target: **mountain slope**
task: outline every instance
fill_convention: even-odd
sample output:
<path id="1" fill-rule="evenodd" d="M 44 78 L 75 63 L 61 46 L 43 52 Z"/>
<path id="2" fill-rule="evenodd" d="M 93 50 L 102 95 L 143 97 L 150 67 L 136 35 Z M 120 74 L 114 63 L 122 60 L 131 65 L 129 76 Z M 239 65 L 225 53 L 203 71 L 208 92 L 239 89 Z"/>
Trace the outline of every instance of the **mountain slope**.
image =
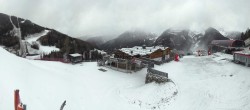
<path id="1" fill-rule="evenodd" d="M 207 49 L 212 40 L 228 40 L 230 39 L 224 36 L 217 30 L 211 27 L 207 29 L 206 28 L 205 33 L 198 32 L 194 32 L 186 29 L 181 30 L 175 29 L 171 29 L 171 28 L 163 32 L 158 38 L 155 42 L 155 45 L 161 45 L 169 47 L 174 49 L 186 51 L 186 52 L 191 51 L 195 51 L 198 49 Z M 239 36 L 238 33 L 228 33 L 228 35 L 233 37 L 237 37 Z M 236 36 L 233 36 L 234 35 Z"/>
<path id="2" fill-rule="evenodd" d="M 45 46 L 54 46 L 60 49 L 61 52 L 70 53 L 75 53 L 75 52 L 79 53 L 83 53 L 83 51 L 91 50 L 97 47 L 93 46 L 87 42 L 80 40 L 76 38 L 73 38 L 67 35 L 61 33 L 55 30 L 49 30 L 51 31 L 47 34 L 39 38 L 38 41 L 40 41 L 41 44 Z"/>
<path id="3" fill-rule="evenodd" d="M 166 46 L 171 48 L 185 51 L 189 51 L 189 50 L 193 43 L 193 39 L 191 38 L 194 36 L 190 36 L 190 31 L 188 30 L 179 30 L 169 29 L 165 31 L 164 31 L 156 40 L 154 44 L 155 45 L 161 45 Z"/>
<path id="4" fill-rule="evenodd" d="M 106 36 L 100 36 L 96 37 L 92 37 L 87 39 L 86 41 L 92 44 L 93 45 L 97 45 L 95 46 L 99 47 L 106 42 L 105 37 Z"/>
<path id="5" fill-rule="evenodd" d="M 206 30 L 204 36 L 199 39 L 198 42 L 199 48 L 206 49 L 208 48 L 208 46 L 212 41 L 213 40 L 229 40 L 229 38 L 225 37 L 217 30 L 211 27 L 207 29 Z"/>
<path id="6" fill-rule="evenodd" d="M 232 31 L 228 32 L 224 32 L 224 34 L 221 33 L 223 32 L 220 32 L 222 35 L 230 39 L 237 40 L 241 40 L 241 32 L 235 31 Z"/>
<path id="7" fill-rule="evenodd" d="M 128 31 L 126 32 L 125 32 L 120 35 L 116 38 L 107 42 L 100 46 L 100 48 L 104 49 L 105 50 L 110 50 L 122 48 L 127 47 L 140 46 L 144 45 L 149 46 L 153 45 L 154 40 L 155 42 L 156 36 L 156 35 L 151 33 L 147 33 L 142 31 Z"/>
<path id="8" fill-rule="evenodd" d="M 14 34 L 9 31 L 13 29 L 12 22 L 16 27 L 20 27 L 22 34 L 22 39 L 23 39 L 28 35 L 38 33 L 46 29 L 48 29 L 43 27 L 42 27 L 36 24 L 31 22 L 31 21 L 20 18 L 14 16 L 10 16 L 2 13 L 0 13 L 0 35 L 13 36 L 13 35 Z"/>
<path id="9" fill-rule="evenodd" d="M 10 49 L 13 53 L 16 51 L 25 51 L 20 49 L 23 48 L 29 48 L 34 47 L 33 44 L 34 43 L 37 45 L 41 44 L 43 46 L 55 46 L 55 47 L 60 49 L 59 51 L 66 53 L 73 53 L 77 52 L 82 53 L 83 51 L 87 51 L 96 47 L 86 42 L 69 36 L 61 33 L 55 30 L 43 27 L 31 22 L 31 21 L 20 18 L 14 16 L 10 16 L 5 14 L 0 13 L 0 45 L 1 45 L 5 46 L 9 51 Z M 26 41 L 32 39 L 34 40 L 34 36 L 36 37 L 35 41 L 28 41 L 30 42 Z M 36 46 L 36 48 L 33 48 L 32 51 L 36 51 L 33 49 L 39 49 L 39 46 Z M 49 32 L 41 35 L 39 34 L 45 32 L 45 31 Z"/>
<path id="10" fill-rule="evenodd" d="M 3 45 L 7 47 L 12 47 L 19 48 L 19 39 L 16 32 L 15 33 L 14 27 L 20 28 L 22 34 L 20 35 L 21 39 L 23 39 L 28 35 L 38 33 L 44 30 L 45 30 L 45 28 L 40 26 L 33 23 L 28 20 L 23 20 L 25 19 L 14 17 L 16 16 L 11 16 L 1 13 L 0 14 L 0 45 Z"/>

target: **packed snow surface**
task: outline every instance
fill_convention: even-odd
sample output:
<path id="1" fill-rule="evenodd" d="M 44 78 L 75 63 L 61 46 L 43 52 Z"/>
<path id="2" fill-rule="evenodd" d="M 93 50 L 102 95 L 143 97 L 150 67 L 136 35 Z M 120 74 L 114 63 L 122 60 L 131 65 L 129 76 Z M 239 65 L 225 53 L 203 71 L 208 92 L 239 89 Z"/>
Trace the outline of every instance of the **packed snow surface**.
<path id="1" fill-rule="evenodd" d="M 58 110 L 65 99 L 67 101 L 64 110 L 150 110 L 154 109 L 159 110 L 250 110 L 250 67 L 246 67 L 242 65 L 235 64 L 231 62 L 232 56 L 219 53 L 211 56 L 198 57 L 192 56 L 186 56 L 179 61 L 181 62 L 171 62 L 160 66 L 156 66 L 155 69 L 169 73 L 169 78 L 174 82 L 170 82 L 163 84 L 159 84 L 153 83 L 145 84 L 146 69 L 130 74 L 119 72 L 106 68 L 97 66 L 96 62 L 92 62 L 72 65 L 58 62 L 41 61 L 24 59 L 11 54 L 0 47 L 0 110 L 14 110 L 14 102 L 13 98 L 15 89 L 20 89 L 20 94 L 22 102 L 27 105 L 27 110 Z M 99 67 L 107 70 L 106 72 L 98 71 Z"/>

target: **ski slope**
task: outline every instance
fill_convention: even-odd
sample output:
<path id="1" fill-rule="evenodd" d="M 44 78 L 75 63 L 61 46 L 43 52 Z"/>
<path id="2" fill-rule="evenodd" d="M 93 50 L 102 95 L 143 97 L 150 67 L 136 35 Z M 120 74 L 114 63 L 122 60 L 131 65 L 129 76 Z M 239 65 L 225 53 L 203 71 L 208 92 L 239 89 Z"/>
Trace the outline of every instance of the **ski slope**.
<path id="1" fill-rule="evenodd" d="M 28 51 L 30 54 L 44 54 L 42 53 L 48 54 L 52 52 L 53 51 L 58 51 L 61 49 L 57 48 L 55 47 L 57 46 L 45 46 L 41 45 L 39 41 L 37 41 L 39 38 L 43 36 L 48 34 L 50 31 L 51 30 L 46 30 L 42 31 L 43 32 L 33 34 L 26 36 L 25 41 L 30 45 L 27 45 Z M 39 45 L 39 50 L 38 50 L 31 48 L 31 46 L 33 43 L 37 43 L 38 47 Z M 40 56 L 41 55 L 37 56 L 40 57 Z M 28 58 L 31 59 L 33 58 Z"/>
<path id="2" fill-rule="evenodd" d="M 25 40 L 29 43 L 31 44 L 33 44 L 31 43 L 36 41 L 41 37 L 45 35 L 49 32 L 51 32 L 49 30 L 46 30 L 42 31 L 43 32 L 33 34 L 26 36 Z"/>
<path id="3" fill-rule="evenodd" d="M 14 110 L 14 100 L 13 102 L 14 89 L 20 89 L 20 95 L 23 103 L 27 105 L 27 110 L 58 110 L 65 99 L 67 102 L 64 110 L 150 110 L 154 109 L 159 110 L 250 110 L 250 67 L 246 67 L 242 65 L 237 65 L 227 60 L 232 58 L 232 56 L 219 53 L 215 55 L 202 57 L 188 56 L 184 57 L 180 62 L 171 62 L 160 66 L 156 66 L 155 69 L 167 72 L 174 83 L 156 84 L 155 83 L 145 84 L 146 68 L 136 73 L 128 74 L 105 68 L 108 71 L 104 72 L 98 70 L 99 68 L 95 62 L 91 62 L 73 65 L 69 64 L 64 64 L 59 62 L 39 61 L 20 58 L 9 53 L 0 47 L 0 110 Z"/>

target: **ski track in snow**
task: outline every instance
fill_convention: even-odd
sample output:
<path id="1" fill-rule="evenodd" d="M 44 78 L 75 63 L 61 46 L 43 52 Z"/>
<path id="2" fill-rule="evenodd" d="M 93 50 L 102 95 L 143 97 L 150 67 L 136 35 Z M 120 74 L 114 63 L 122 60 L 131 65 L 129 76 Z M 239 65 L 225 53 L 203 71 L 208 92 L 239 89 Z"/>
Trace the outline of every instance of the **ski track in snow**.
<path id="1" fill-rule="evenodd" d="M 159 84 L 153 83 L 145 84 L 146 69 L 142 69 L 140 72 L 130 74 L 118 72 L 107 68 L 107 72 L 103 72 L 99 71 L 96 62 L 88 62 L 74 65 L 57 62 L 29 60 L 17 57 L 9 53 L 0 47 L 0 102 L 0 110 L 14 110 L 13 96 L 14 94 L 14 89 L 20 89 L 20 96 L 24 104 L 27 104 L 27 109 L 32 110 L 52 110 L 59 109 L 63 101 L 66 100 L 67 102 L 64 110 L 150 110 L 227 110 L 231 109 L 236 110 L 250 110 L 250 72 L 249 74 L 250 68 L 242 65 L 235 64 L 227 60 L 224 58 L 232 59 L 232 56 L 219 53 L 211 56 L 198 57 L 192 56 L 186 56 L 179 61 L 181 62 L 172 62 L 159 66 L 155 66 L 155 69 L 169 73 L 169 77 L 174 83 L 170 82 L 163 84 Z"/>

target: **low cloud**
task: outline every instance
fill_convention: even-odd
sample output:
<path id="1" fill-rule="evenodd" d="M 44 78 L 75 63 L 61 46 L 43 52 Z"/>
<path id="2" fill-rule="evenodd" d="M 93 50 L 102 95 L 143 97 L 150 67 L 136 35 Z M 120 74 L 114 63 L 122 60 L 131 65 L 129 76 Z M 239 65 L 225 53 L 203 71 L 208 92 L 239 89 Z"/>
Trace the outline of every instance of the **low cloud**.
<path id="1" fill-rule="evenodd" d="M 250 8 L 248 5 L 250 4 L 250 0 L 0 0 L 1 7 L 0 8 L 1 12 L 4 13 L 28 19 L 40 25 L 55 29 L 72 36 L 76 37 L 88 35 L 91 36 L 115 36 L 120 34 L 125 31 L 139 29 L 158 34 L 159 35 L 165 30 L 171 27 L 189 28 L 193 30 L 201 31 L 209 27 L 213 27 L 230 31 L 245 31 L 250 25 L 250 16 L 249 12 Z"/>

